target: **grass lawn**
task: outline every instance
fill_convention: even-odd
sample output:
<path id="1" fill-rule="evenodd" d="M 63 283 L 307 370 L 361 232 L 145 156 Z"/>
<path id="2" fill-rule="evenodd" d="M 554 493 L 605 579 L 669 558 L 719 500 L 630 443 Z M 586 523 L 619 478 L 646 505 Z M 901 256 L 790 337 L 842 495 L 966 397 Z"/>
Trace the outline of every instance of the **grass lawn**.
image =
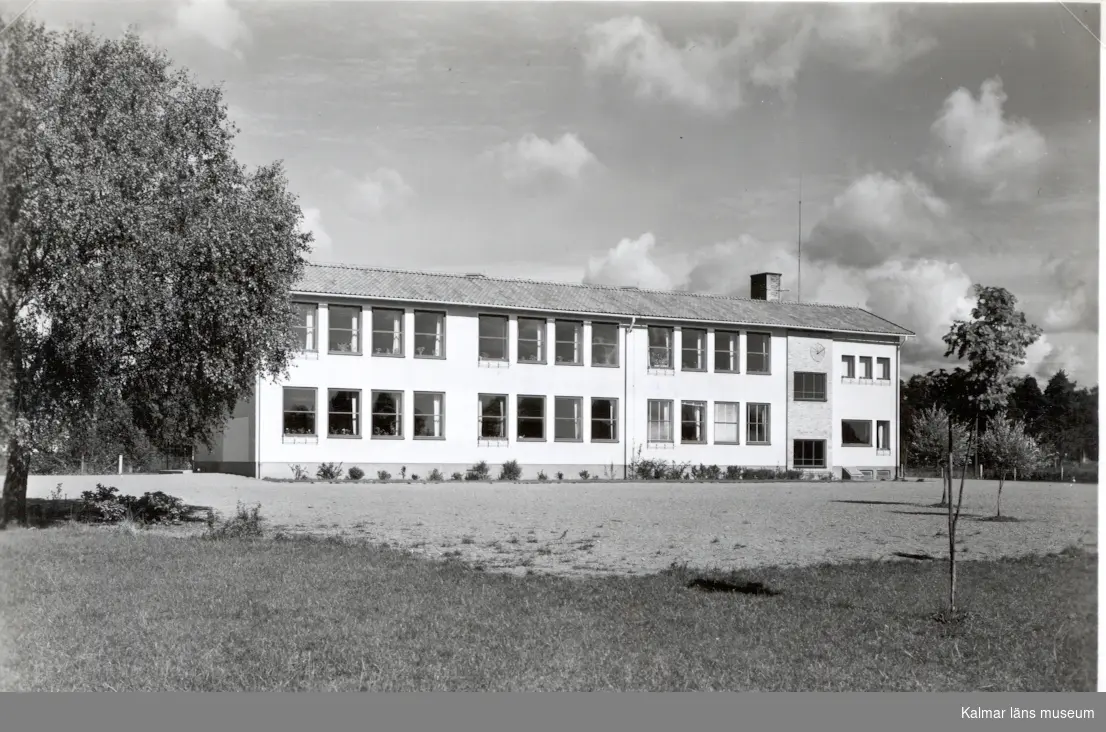
<path id="1" fill-rule="evenodd" d="M 776 596 L 707 592 L 687 586 L 702 575 L 682 568 L 647 577 L 572 578 L 491 574 L 455 561 L 433 561 L 366 544 L 317 540 L 203 540 L 113 529 L 67 528 L 0 532 L 0 574 L 6 579 L 0 599 L 0 679 L 7 690 L 469 690 L 966 690 L 1095 690 L 1095 555 L 1078 552 L 1013 560 L 964 562 L 961 566 L 962 592 L 971 617 L 959 625 L 941 625 L 927 616 L 941 606 L 947 576 L 942 562 L 884 562 L 751 570 L 739 576 L 708 575 L 732 582 L 758 581 L 781 593 Z"/>

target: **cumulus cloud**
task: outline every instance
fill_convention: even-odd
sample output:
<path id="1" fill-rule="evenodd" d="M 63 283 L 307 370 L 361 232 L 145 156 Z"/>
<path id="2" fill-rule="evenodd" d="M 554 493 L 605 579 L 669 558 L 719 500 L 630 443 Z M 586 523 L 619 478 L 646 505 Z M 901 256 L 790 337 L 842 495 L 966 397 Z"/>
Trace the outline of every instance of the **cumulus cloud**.
<path id="1" fill-rule="evenodd" d="M 307 232 L 312 234 L 314 238 L 309 258 L 319 260 L 325 260 L 329 255 L 332 249 L 332 241 L 322 224 L 322 218 L 320 209 L 312 207 L 303 208 L 303 216 L 299 226 L 301 232 Z"/>
<path id="2" fill-rule="evenodd" d="M 1001 78 L 995 77 L 983 82 L 978 100 L 965 88 L 958 89 L 946 99 L 941 114 L 932 126 L 932 132 L 940 144 L 935 156 L 935 168 L 943 177 L 964 182 L 983 192 L 993 200 L 1020 200 L 1034 195 L 1037 177 L 1048 153 L 1044 137 L 1026 120 L 1004 118 L 1003 107 L 1007 99 Z"/>
<path id="3" fill-rule="evenodd" d="M 504 144 L 490 151 L 501 167 L 504 177 L 512 182 L 528 182 L 551 177 L 574 180 L 579 179 L 587 168 L 597 163 L 596 157 L 574 133 L 565 133 L 555 140 L 549 140 L 529 132 L 516 142 Z"/>
<path id="4" fill-rule="evenodd" d="M 874 266 L 893 258 L 905 256 L 920 256 L 946 246 L 959 235 L 949 220 L 949 206 L 926 185 L 910 174 L 896 177 L 876 173 L 862 176 L 835 198 L 826 215 L 815 225 L 804 251 L 814 260 L 834 261 L 846 266 L 859 267 Z"/>
<path id="5" fill-rule="evenodd" d="M 1048 291 L 1055 294 L 1055 299 L 1048 303 L 1040 324 L 1050 332 L 1098 331 L 1098 264 L 1090 257 L 1053 256 L 1049 259 L 1044 269 L 1046 280 L 1052 284 Z"/>
<path id="6" fill-rule="evenodd" d="M 353 205 L 359 211 L 375 218 L 387 209 L 399 207 L 414 195 L 414 191 L 396 170 L 381 167 L 364 176 L 353 185 Z"/>
<path id="7" fill-rule="evenodd" d="M 679 280 L 667 271 L 654 260 L 655 236 L 648 232 L 635 239 L 624 238 L 603 256 L 590 258 L 584 277 L 584 283 L 620 286 L 635 286 L 643 289 L 670 290 L 676 287 Z"/>
<path id="8" fill-rule="evenodd" d="M 1031 375 L 1040 380 L 1046 380 L 1062 369 L 1070 375 L 1081 371 L 1084 366 L 1084 362 L 1077 349 L 1069 345 L 1061 346 L 1053 343 L 1045 333 L 1037 341 L 1026 349 L 1026 361 L 1015 369 L 1015 374 L 1020 375 Z"/>
<path id="9" fill-rule="evenodd" d="M 241 56 L 241 45 L 248 43 L 251 37 L 249 29 L 242 20 L 240 12 L 234 8 L 225 0 L 184 0 L 177 5 L 175 13 L 175 29 L 179 34 L 200 37 L 221 50 Z"/>
<path id="10" fill-rule="evenodd" d="M 899 6 L 862 3 L 833 3 L 818 24 L 818 39 L 836 54 L 844 64 L 865 71 L 888 73 L 896 71 L 903 65 L 933 50 L 936 46 L 935 39 L 912 29 L 908 20 L 917 13 L 914 9 Z"/>

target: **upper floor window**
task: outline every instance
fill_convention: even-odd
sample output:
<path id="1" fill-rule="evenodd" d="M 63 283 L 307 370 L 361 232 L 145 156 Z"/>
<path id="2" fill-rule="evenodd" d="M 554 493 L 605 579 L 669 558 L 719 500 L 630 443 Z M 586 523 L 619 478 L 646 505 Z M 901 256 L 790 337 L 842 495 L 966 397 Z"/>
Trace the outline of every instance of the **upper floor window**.
<path id="1" fill-rule="evenodd" d="M 373 308 L 372 313 L 373 332 L 372 337 L 373 355 L 403 356 L 403 326 L 404 312 L 400 310 L 377 308 Z"/>
<path id="2" fill-rule="evenodd" d="M 842 355 L 842 378 L 855 378 L 855 357 L 850 355 Z"/>
<path id="3" fill-rule="evenodd" d="M 508 318 L 504 316 L 479 315 L 479 356 L 481 360 L 504 361 L 508 360 Z"/>
<path id="4" fill-rule="evenodd" d="M 555 355 L 557 363 L 576 365 L 582 364 L 582 338 L 583 326 L 582 322 L 563 321 L 557 320 L 555 324 Z"/>
<path id="5" fill-rule="evenodd" d="M 890 359 L 885 357 L 881 357 L 876 359 L 879 380 L 890 380 Z"/>
<path id="6" fill-rule="evenodd" d="M 360 335 L 361 308 L 346 306 L 329 306 L 329 353 L 345 353 L 360 354 Z"/>
<path id="7" fill-rule="evenodd" d="M 619 325 L 611 323 L 592 323 L 592 351 L 591 362 L 593 366 L 615 367 L 619 366 Z"/>
<path id="8" fill-rule="evenodd" d="M 658 326 L 648 326 L 648 334 L 649 366 L 653 368 L 668 369 L 673 367 L 672 352 L 673 328 Z"/>
<path id="9" fill-rule="evenodd" d="M 771 338 L 770 334 L 762 333 L 747 333 L 747 349 L 746 358 L 747 362 L 746 373 L 755 374 L 771 374 L 770 344 Z"/>
<path id="10" fill-rule="evenodd" d="M 414 317 L 415 339 L 415 358 L 445 358 L 445 314 L 438 312 L 415 311 Z"/>
<path id="11" fill-rule="evenodd" d="M 869 356 L 862 356 L 859 358 L 860 366 L 860 378 L 869 380 L 873 378 L 872 365 L 872 358 Z"/>
<path id="12" fill-rule="evenodd" d="M 546 332 L 547 326 L 545 319 L 525 318 L 519 317 L 518 322 L 517 353 L 517 361 L 521 363 L 545 363 Z"/>
<path id="13" fill-rule="evenodd" d="M 714 352 L 715 356 L 714 370 L 718 372 L 737 373 L 739 369 L 739 335 L 735 332 L 716 331 Z"/>
<path id="14" fill-rule="evenodd" d="M 316 342 L 317 305 L 310 303 L 293 303 L 294 322 L 293 329 L 296 335 L 296 345 L 300 350 L 310 352 L 315 351 L 317 347 Z"/>
<path id="15" fill-rule="evenodd" d="M 795 372 L 793 376 L 793 398 L 797 401 L 826 401 L 826 374 L 814 372 Z"/>
<path id="16" fill-rule="evenodd" d="M 706 371 L 706 331 L 701 329 L 686 329 L 681 330 L 682 341 L 681 345 L 682 355 L 681 368 L 685 371 Z"/>

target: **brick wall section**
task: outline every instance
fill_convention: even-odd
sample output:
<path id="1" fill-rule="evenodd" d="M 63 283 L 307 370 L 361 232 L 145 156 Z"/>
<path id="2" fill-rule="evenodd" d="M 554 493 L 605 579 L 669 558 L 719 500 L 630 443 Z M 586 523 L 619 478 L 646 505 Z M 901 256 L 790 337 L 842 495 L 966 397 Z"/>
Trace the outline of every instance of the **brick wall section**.
<path id="1" fill-rule="evenodd" d="M 793 467 L 793 439 L 819 439 L 825 441 L 826 471 L 834 467 L 833 457 L 832 426 L 833 412 L 832 408 L 833 390 L 832 367 L 834 355 L 832 338 L 788 333 L 787 398 L 787 459 L 789 468 Z M 794 376 L 795 371 L 826 373 L 826 401 L 794 401 Z M 811 348 L 820 344 L 825 350 L 820 360 L 815 359 Z"/>

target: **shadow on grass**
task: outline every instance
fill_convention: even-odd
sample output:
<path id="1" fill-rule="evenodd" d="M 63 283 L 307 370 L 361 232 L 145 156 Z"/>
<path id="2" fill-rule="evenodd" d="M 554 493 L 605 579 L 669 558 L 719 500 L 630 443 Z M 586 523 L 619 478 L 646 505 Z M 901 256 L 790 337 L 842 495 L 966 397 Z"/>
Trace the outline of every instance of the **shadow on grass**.
<path id="1" fill-rule="evenodd" d="M 988 516 L 986 517 L 980 517 L 975 520 L 982 522 L 1003 523 L 1020 523 L 1025 522 L 1025 520 L 1009 516 Z"/>
<path id="2" fill-rule="evenodd" d="M 37 528 L 48 528 L 55 527 L 78 521 L 80 510 L 80 499 L 61 499 L 27 498 L 27 513 L 28 525 Z M 205 523 L 209 506 L 187 505 L 181 523 Z"/>
<path id="3" fill-rule="evenodd" d="M 947 511 L 892 511 L 889 513 L 894 513 L 903 515 L 924 516 L 938 516 L 947 518 Z M 960 518 L 980 519 L 980 517 L 974 514 L 970 514 L 962 511 L 960 514 Z"/>
<path id="4" fill-rule="evenodd" d="M 781 592 L 770 588 L 760 582 L 752 581 L 747 581 L 735 583 L 726 581 L 706 578 L 696 578 L 687 583 L 686 587 L 704 592 L 719 593 L 736 593 L 763 596 L 779 596 Z"/>
<path id="5" fill-rule="evenodd" d="M 866 505 L 894 505 L 915 506 L 919 506 L 920 504 L 909 502 L 888 501 L 872 500 L 842 500 L 833 500 L 829 502 L 836 503 Z"/>

